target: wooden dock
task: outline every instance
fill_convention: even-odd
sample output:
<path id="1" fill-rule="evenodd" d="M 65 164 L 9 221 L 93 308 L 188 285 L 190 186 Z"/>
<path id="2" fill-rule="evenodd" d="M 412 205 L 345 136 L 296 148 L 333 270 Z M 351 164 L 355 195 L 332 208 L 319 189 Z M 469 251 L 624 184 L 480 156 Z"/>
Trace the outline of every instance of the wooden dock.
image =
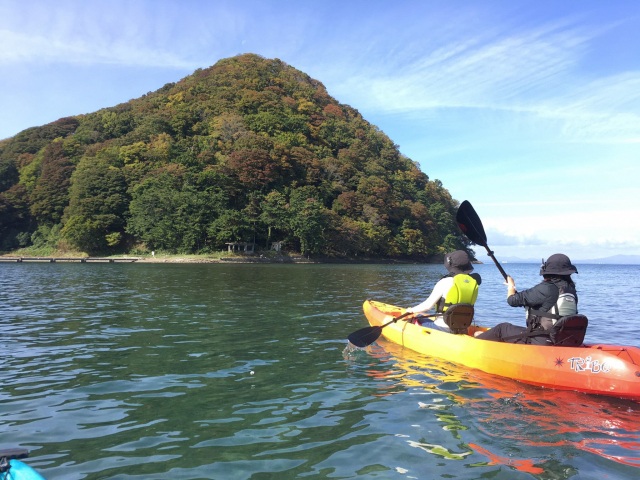
<path id="1" fill-rule="evenodd" d="M 86 263 L 131 263 L 136 262 L 139 258 L 113 258 L 91 257 L 22 257 L 0 256 L 0 262 L 15 262 L 19 263 L 28 262 L 57 263 L 71 262 Z"/>

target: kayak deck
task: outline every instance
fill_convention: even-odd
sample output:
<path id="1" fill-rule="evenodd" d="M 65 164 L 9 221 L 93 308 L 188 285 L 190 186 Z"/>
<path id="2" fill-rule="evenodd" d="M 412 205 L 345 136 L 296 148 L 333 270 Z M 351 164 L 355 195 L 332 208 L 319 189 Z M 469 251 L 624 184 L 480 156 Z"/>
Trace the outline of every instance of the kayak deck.
<path id="1" fill-rule="evenodd" d="M 489 341 L 473 338 L 473 332 L 488 329 L 472 325 L 466 334 L 457 335 L 421 326 L 412 322 L 410 316 L 382 328 L 382 334 L 386 339 L 420 353 L 450 361 L 493 374 L 540 386 L 640 400 L 640 349 L 636 347 L 609 345 L 584 345 L 580 347 L 543 346 Z M 379 326 L 406 312 L 403 308 L 367 299 L 362 307 L 371 326 Z"/>

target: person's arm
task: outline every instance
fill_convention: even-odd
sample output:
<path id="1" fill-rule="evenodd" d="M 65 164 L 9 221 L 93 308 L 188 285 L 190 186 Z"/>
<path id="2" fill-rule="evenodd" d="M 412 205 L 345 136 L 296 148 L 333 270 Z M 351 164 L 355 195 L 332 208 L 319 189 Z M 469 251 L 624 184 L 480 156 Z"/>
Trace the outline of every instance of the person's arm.
<path id="1" fill-rule="evenodd" d="M 515 282 L 511 276 L 507 276 L 507 299 L 516 293 L 516 289 Z"/>
<path id="2" fill-rule="evenodd" d="M 552 302 L 549 304 L 553 305 L 557 299 L 553 300 L 553 285 L 548 283 L 543 282 L 535 286 L 526 290 L 512 294 L 507 299 L 508 304 L 513 307 L 523 306 L 537 308 L 547 303 Z"/>
<path id="3" fill-rule="evenodd" d="M 428 311 L 436 305 L 439 299 L 445 296 L 453 281 L 452 277 L 445 277 L 437 282 L 433 290 L 427 299 L 418 305 L 417 305 L 406 310 L 409 312 L 414 313 L 419 313 Z"/>

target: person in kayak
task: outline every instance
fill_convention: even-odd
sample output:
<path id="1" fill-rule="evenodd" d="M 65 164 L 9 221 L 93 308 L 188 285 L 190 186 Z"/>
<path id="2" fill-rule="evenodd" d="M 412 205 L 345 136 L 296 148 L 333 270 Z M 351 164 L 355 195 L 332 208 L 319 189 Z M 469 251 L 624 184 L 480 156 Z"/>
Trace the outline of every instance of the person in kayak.
<path id="1" fill-rule="evenodd" d="M 448 273 L 437 282 L 428 298 L 416 306 L 406 309 L 406 313 L 423 313 L 435 307 L 435 314 L 426 319 L 418 317 L 417 321 L 425 326 L 448 332 L 452 331 L 443 318 L 443 313 L 450 305 L 458 303 L 467 303 L 472 305 L 475 303 L 481 279 L 480 274 L 472 273 L 473 269 L 468 253 L 462 250 L 456 250 L 445 255 L 444 265 Z"/>
<path id="2" fill-rule="evenodd" d="M 578 299 L 576 289 L 570 274 L 578 273 L 577 269 L 571 262 L 568 256 L 559 253 L 550 256 L 542 265 L 540 270 L 543 280 L 537 285 L 521 292 L 516 291 L 515 283 L 512 277 L 507 276 L 507 303 L 513 307 L 525 307 L 527 312 L 526 321 L 527 327 L 518 326 L 507 322 L 501 323 L 485 332 L 480 333 L 476 332 L 476 338 L 497 341 L 543 345 L 553 345 L 547 332 L 561 317 L 577 314 L 577 305 Z"/>

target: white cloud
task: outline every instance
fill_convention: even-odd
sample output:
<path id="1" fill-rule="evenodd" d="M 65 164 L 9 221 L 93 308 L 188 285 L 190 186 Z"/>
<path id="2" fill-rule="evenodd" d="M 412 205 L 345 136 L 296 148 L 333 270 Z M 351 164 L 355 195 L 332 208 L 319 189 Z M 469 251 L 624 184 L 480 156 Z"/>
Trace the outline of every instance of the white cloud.
<path id="1" fill-rule="evenodd" d="M 339 89 L 338 94 L 348 96 L 361 108 L 376 113 L 429 116 L 428 110 L 467 109 L 510 112 L 526 115 L 519 118 L 531 123 L 530 129 L 537 122 L 558 122 L 557 130 L 566 141 L 624 143 L 637 143 L 640 139 L 640 71 L 629 71 L 598 78 L 586 77 L 580 69 L 594 38 L 606 32 L 611 26 L 592 28 L 587 34 L 584 27 L 573 26 L 567 22 L 555 22 L 533 29 L 515 32 L 505 27 L 505 32 L 491 32 L 473 37 L 457 31 L 451 38 L 439 39 L 440 45 L 426 45 L 422 56 L 399 68 L 392 64 L 385 70 L 364 67 L 361 74 L 352 75 Z"/>
<path id="2" fill-rule="evenodd" d="M 185 69 L 198 68 L 192 62 L 186 61 L 179 56 L 159 49 L 150 49 L 145 46 L 136 47 L 130 43 L 128 38 L 111 39 L 105 38 L 86 40 L 88 39 L 60 36 L 54 37 L 35 34 L 0 30 L 0 44 L 4 46 L 0 51 L 0 62 L 4 64 L 28 62 L 69 64 L 84 65 L 106 64 L 135 67 L 155 67 Z"/>
<path id="3" fill-rule="evenodd" d="M 486 34 L 459 40 L 467 36 L 462 32 L 456 32 L 451 38 L 439 40 L 440 46 L 426 45 L 423 56 L 399 69 L 392 64 L 386 77 L 378 75 L 371 79 L 371 70 L 366 70 L 364 75 L 352 79 L 351 84 L 361 84 L 366 90 L 362 96 L 364 101 L 368 98 L 372 106 L 388 112 L 411 111 L 429 108 L 514 108 L 509 102 L 524 100 L 523 93 L 529 98 L 533 90 L 541 93 L 551 83 L 555 83 L 575 65 L 581 55 L 587 38 L 576 30 L 561 30 L 562 25 L 553 25 L 542 29 L 519 32 Z"/>

